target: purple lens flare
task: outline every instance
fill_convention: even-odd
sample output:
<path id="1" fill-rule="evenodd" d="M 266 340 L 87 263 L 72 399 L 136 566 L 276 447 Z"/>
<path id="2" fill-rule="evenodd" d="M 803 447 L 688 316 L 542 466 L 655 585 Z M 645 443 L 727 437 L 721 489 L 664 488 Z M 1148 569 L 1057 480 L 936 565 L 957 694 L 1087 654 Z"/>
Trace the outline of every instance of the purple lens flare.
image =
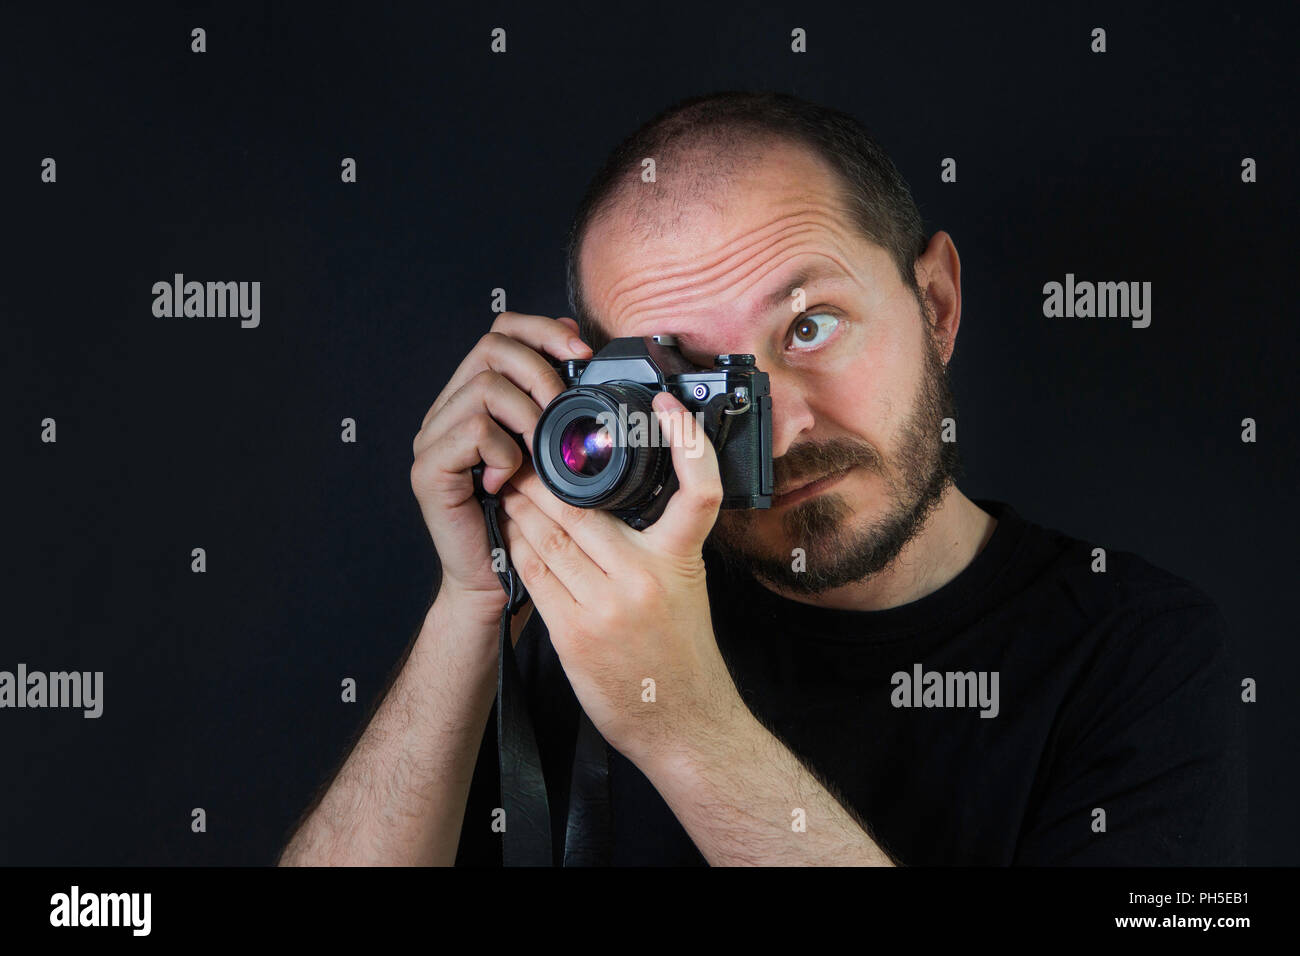
<path id="1" fill-rule="evenodd" d="M 563 462 L 573 473 L 588 477 L 598 475 L 610 461 L 614 440 L 610 432 L 593 417 L 581 417 L 575 419 L 565 427 L 560 439 L 560 449 Z"/>

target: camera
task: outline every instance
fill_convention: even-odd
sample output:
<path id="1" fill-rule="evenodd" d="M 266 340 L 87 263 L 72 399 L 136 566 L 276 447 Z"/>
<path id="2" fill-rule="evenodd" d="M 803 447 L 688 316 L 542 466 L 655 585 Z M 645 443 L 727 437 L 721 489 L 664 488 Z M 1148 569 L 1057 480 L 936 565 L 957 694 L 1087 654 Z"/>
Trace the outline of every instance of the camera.
<path id="1" fill-rule="evenodd" d="M 757 370 L 753 354 L 718 354 L 710 370 L 689 364 L 670 335 L 616 338 L 589 360 L 551 361 L 567 388 L 545 407 L 534 432 L 533 461 L 535 471 L 551 492 L 570 505 L 607 510 L 638 530 L 649 526 L 660 517 L 677 484 L 670 445 L 661 439 L 652 400 L 656 391 L 670 391 L 701 424 L 718 457 L 725 509 L 770 508 L 773 492 L 770 384 L 766 373 Z"/>

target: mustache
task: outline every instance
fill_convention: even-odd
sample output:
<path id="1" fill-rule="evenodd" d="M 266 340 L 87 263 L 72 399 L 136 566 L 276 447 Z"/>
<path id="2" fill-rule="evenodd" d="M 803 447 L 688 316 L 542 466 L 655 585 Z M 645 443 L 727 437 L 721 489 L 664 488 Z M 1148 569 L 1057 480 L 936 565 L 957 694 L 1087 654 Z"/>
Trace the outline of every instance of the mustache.
<path id="1" fill-rule="evenodd" d="M 873 447 L 863 442 L 846 439 L 835 439 L 823 442 L 805 442 L 792 447 L 786 454 L 773 460 L 773 476 L 775 488 L 780 489 L 803 483 L 858 466 L 874 469 L 879 467 L 879 455 Z"/>

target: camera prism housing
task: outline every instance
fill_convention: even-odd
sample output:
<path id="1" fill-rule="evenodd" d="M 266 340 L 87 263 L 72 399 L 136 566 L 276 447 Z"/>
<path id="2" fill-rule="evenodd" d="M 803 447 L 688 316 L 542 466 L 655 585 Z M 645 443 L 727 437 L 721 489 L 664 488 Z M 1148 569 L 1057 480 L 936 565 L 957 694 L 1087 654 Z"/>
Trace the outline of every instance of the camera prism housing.
<path id="1" fill-rule="evenodd" d="M 671 335 L 616 338 L 590 360 L 551 361 L 567 388 L 544 409 L 534 432 L 534 468 L 545 485 L 559 498 L 577 507 L 606 509 L 635 528 L 645 528 L 659 518 L 677 484 L 670 446 L 661 437 L 651 401 L 657 391 L 669 391 L 693 414 L 698 413 L 718 456 L 725 509 L 770 508 L 773 491 L 770 387 L 767 374 L 756 369 L 753 354 L 718 355 L 711 370 L 694 367 L 680 354 Z"/>

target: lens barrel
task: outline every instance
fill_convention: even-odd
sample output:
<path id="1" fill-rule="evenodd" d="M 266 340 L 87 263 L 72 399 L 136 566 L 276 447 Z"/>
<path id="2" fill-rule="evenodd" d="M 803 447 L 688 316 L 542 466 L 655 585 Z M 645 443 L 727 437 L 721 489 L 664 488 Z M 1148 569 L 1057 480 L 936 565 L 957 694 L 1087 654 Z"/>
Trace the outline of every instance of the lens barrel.
<path id="1" fill-rule="evenodd" d="M 655 392 L 639 384 L 613 382 L 571 388 L 562 393 L 544 410 L 534 434 L 534 468 L 543 482 L 559 499 L 579 507 L 617 511 L 635 509 L 652 499 L 671 466 L 671 450 L 647 440 L 629 444 L 629 438 L 649 434 L 655 415 L 651 403 Z M 646 423 L 640 431 L 635 430 L 638 421 Z"/>

